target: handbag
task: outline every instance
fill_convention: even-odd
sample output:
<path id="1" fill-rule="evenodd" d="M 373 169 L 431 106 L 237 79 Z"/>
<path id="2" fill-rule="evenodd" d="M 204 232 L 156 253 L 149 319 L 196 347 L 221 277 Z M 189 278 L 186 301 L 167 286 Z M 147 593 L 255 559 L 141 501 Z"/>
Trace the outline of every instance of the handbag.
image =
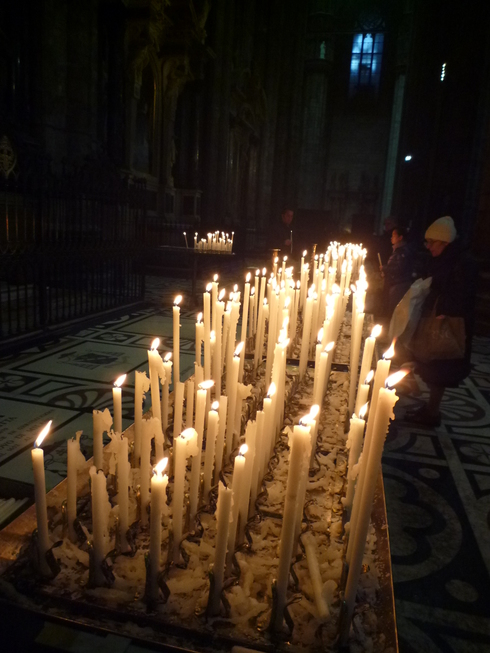
<path id="1" fill-rule="evenodd" d="M 465 354 L 465 323 L 463 317 L 446 316 L 442 318 L 436 318 L 436 305 L 429 316 L 420 318 L 419 322 L 410 343 L 410 348 L 418 361 L 425 362 L 436 360 L 463 359 Z"/>

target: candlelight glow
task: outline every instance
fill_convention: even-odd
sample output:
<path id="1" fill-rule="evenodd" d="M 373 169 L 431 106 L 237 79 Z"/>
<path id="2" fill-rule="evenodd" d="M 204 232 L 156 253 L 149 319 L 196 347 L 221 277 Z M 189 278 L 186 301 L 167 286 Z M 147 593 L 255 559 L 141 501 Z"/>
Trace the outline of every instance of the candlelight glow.
<path id="1" fill-rule="evenodd" d="M 246 276 L 246 282 L 248 283 L 250 281 L 251 277 L 251 273 L 249 272 Z"/>
<path id="2" fill-rule="evenodd" d="M 174 299 L 174 306 L 178 306 L 181 302 L 182 301 L 182 297 L 183 296 L 179 295 Z"/>
<path id="3" fill-rule="evenodd" d="M 306 257 L 307 253 L 307 250 L 304 250 L 303 253 L 303 257 Z"/>
<path id="4" fill-rule="evenodd" d="M 212 288 L 212 283 L 208 283 L 206 286 L 206 292 L 211 292 Z"/>
<path id="5" fill-rule="evenodd" d="M 300 287 L 300 281 L 297 281 L 296 283 L 296 287 L 299 291 Z"/>
<path id="6" fill-rule="evenodd" d="M 211 330 L 210 334 L 210 338 L 211 340 L 216 339 L 216 335 L 214 330 Z"/>
<path id="7" fill-rule="evenodd" d="M 328 352 L 332 351 L 335 345 L 335 342 L 333 341 L 329 343 L 328 343 L 323 351 Z"/>
<path id="8" fill-rule="evenodd" d="M 258 276 L 260 275 L 260 269 L 257 269 L 255 275 Z"/>
<path id="9" fill-rule="evenodd" d="M 211 409 L 214 411 L 218 411 L 219 407 L 219 401 L 214 401 L 211 405 Z"/>
<path id="10" fill-rule="evenodd" d="M 395 339 L 394 339 L 389 349 L 383 354 L 383 358 L 387 360 L 387 359 L 391 359 L 394 355 L 395 351 L 394 347 L 395 343 Z"/>
<path id="11" fill-rule="evenodd" d="M 287 261 L 288 258 L 287 255 L 283 257 L 283 260 L 284 262 Z"/>
<path id="12" fill-rule="evenodd" d="M 248 449 L 248 445 L 246 444 L 242 444 L 240 447 L 239 451 L 239 455 L 243 456 L 247 453 Z"/>
<path id="13" fill-rule="evenodd" d="M 267 304 L 267 298 L 264 298 L 263 303 L 264 308 Z"/>
<path id="14" fill-rule="evenodd" d="M 197 322 L 199 325 L 202 321 L 203 317 L 203 313 L 201 311 L 200 313 L 198 313 L 197 318 Z"/>
<path id="15" fill-rule="evenodd" d="M 119 388 L 120 387 L 121 387 L 125 380 L 127 375 L 125 374 L 123 374 L 115 381 L 114 386 Z"/>
<path id="16" fill-rule="evenodd" d="M 272 382 L 269 387 L 267 395 L 268 398 L 271 398 L 276 392 L 276 386 L 274 382 Z"/>
<path id="17" fill-rule="evenodd" d="M 279 258 L 276 256 L 274 260 L 274 264 L 275 262 L 277 265 Z"/>
<path id="18" fill-rule="evenodd" d="M 156 350 L 157 350 L 160 344 L 160 340 L 159 338 L 155 338 L 152 342 L 151 346 L 151 350 L 155 351 Z"/>
<path id="19" fill-rule="evenodd" d="M 255 295 L 255 287 L 252 287 L 251 291 L 250 295 L 251 293 L 251 296 Z"/>
<path id="20" fill-rule="evenodd" d="M 200 383 L 198 387 L 203 390 L 207 390 L 213 387 L 215 382 L 214 381 L 214 380 L 209 379 L 211 380 L 202 381 L 204 382 Z"/>
<path id="21" fill-rule="evenodd" d="M 340 286 L 338 284 L 334 283 L 332 286 L 332 288 L 331 292 L 337 294 L 341 293 L 340 292 Z"/>
<path id="22" fill-rule="evenodd" d="M 318 414 L 320 410 L 320 408 L 318 404 L 315 404 L 311 407 L 309 415 L 311 419 L 315 419 Z"/>
<path id="23" fill-rule="evenodd" d="M 364 419 L 365 415 L 366 415 L 368 410 L 369 402 L 368 402 L 362 406 L 359 411 L 359 417 L 362 419 Z"/>
<path id="24" fill-rule="evenodd" d="M 374 377 L 374 370 L 370 370 L 370 371 L 366 377 L 365 381 L 364 382 L 365 385 L 369 385 L 373 379 Z"/>
<path id="25" fill-rule="evenodd" d="M 186 429 L 180 434 L 180 437 L 184 439 L 184 440 L 192 438 L 194 435 L 198 435 L 194 428 L 190 427 Z"/>
<path id="26" fill-rule="evenodd" d="M 289 307 L 290 303 L 290 297 L 288 296 L 285 301 L 284 307 L 287 308 Z"/>
<path id="27" fill-rule="evenodd" d="M 51 419 L 42 430 L 38 436 L 35 442 L 35 447 L 40 447 L 43 441 L 47 435 L 50 429 L 52 423 Z"/>
<path id="28" fill-rule="evenodd" d="M 235 350 L 234 355 L 235 356 L 240 356 L 240 355 L 245 343 L 243 341 L 239 343 Z"/>
<path id="29" fill-rule="evenodd" d="M 238 286 L 236 283 L 233 288 L 234 293 L 236 293 L 238 290 Z"/>
<path id="30" fill-rule="evenodd" d="M 406 369 L 402 369 L 392 374 L 386 379 L 385 386 L 389 388 L 393 387 L 395 385 L 400 381 L 408 374 L 409 374 L 410 370 Z"/>
<path id="31" fill-rule="evenodd" d="M 323 326 L 319 331 L 318 333 L 317 340 L 318 343 L 322 343 L 321 342 L 323 338 L 324 331 Z"/>
<path id="32" fill-rule="evenodd" d="M 164 362 L 169 362 L 172 357 L 172 352 L 167 352 L 167 353 L 164 358 Z"/>
<path id="33" fill-rule="evenodd" d="M 219 277 L 218 276 L 217 272 L 216 274 L 214 274 L 213 278 L 214 282 L 217 282 Z"/>
<path id="34" fill-rule="evenodd" d="M 379 324 L 378 324 L 374 326 L 371 332 L 371 337 L 376 338 L 381 334 L 382 330 L 382 326 Z"/>
<path id="35" fill-rule="evenodd" d="M 219 300 L 221 301 L 224 297 L 226 293 L 226 290 L 224 288 L 220 291 L 219 296 Z"/>
<path id="36" fill-rule="evenodd" d="M 265 267 L 264 267 L 262 271 L 262 275 L 265 276 L 267 271 Z"/>
<path id="37" fill-rule="evenodd" d="M 163 473 L 167 466 L 168 462 L 168 457 L 166 457 L 162 459 L 154 466 L 153 471 L 154 475 L 163 475 Z"/>

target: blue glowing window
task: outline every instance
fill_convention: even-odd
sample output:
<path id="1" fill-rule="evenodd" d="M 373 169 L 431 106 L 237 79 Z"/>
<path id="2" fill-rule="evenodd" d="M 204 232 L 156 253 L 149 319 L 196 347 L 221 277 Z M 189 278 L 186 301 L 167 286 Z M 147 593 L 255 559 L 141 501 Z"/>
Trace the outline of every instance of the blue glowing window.
<path id="1" fill-rule="evenodd" d="M 353 96 L 361 89 L 372 88 L 377 91 L 379 87 L 384 37 L 384 33 L 359 33 L 354 35 L 352 49 L 350 73 L 349 95 Z"/>

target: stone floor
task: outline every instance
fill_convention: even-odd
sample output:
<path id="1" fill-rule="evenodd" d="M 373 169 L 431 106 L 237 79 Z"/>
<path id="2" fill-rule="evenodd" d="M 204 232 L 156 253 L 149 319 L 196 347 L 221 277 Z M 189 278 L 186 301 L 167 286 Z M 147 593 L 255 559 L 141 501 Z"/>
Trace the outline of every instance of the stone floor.
<path id="1" fill-rule="evenodd" d="M 472 374 L 460 388 L 448 391 L 443 403 L 443 424 L 437 429 L 413 428 L 402 421 L 406 409 L 423 401 L 424 393 L 416 397 L 403 396 L 396 406 L 396 417 L 387 440 L 383 464 L 392 556 L 400 653 L 482 653 L 490 648 L 490 339 L 479 337 L 475 340 Z M 189 293 L 189 282 L 151 278 L 148 283 L 147 304 L 130 312 L 124 311 L 112 318 L 46 343 L 3 358 L 0 373 L 0 499 L 32 497 L 31 446 L 38 432 L 48 419 L 53 419 L 53 429 L 45 445 L 47 486 L 51 488 L 64 478 L 66 470 L 66 447 L 60 445 L 78 430 L 83 430 L 82 447 L 86 456 L 91 456 L 92 409 L 112 405 L 112 385 L 119 373 L 129 373 L 129 381 L 123 387 L 123 426 L 130 425 L 133 415 L 134 371 L 147 367 L 147 351 L 153 338 L 161 337 L 161 351 L 172 350 L 171 301 L 177 290 Z M 184 301 L 181 316 L 181 374 L 183 381 L 193 370 L 195 309 Z M 0 525 L 5 516 L 0 502 Z M 6 516 L 15 516 L 15 506 Z"/>

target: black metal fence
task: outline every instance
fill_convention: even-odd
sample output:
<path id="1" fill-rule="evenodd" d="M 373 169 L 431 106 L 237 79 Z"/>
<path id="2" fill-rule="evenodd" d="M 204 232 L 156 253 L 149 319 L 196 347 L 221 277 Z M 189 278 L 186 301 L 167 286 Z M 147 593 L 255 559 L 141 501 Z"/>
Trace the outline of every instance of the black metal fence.
<path id="1" fill-rule="evenodd" d="M 92 161 L 79 168 L 66 170 L 58 177 L 51 174 L 46 165 L 23 166 L 19 173 L 0 174 L 0 339 L 7 339 L 141 299 L 144 293 L 144 245 L 146 237 L 145 181 L 136 179 L 121 179 L 117 171 L 97 161 Z"/>

